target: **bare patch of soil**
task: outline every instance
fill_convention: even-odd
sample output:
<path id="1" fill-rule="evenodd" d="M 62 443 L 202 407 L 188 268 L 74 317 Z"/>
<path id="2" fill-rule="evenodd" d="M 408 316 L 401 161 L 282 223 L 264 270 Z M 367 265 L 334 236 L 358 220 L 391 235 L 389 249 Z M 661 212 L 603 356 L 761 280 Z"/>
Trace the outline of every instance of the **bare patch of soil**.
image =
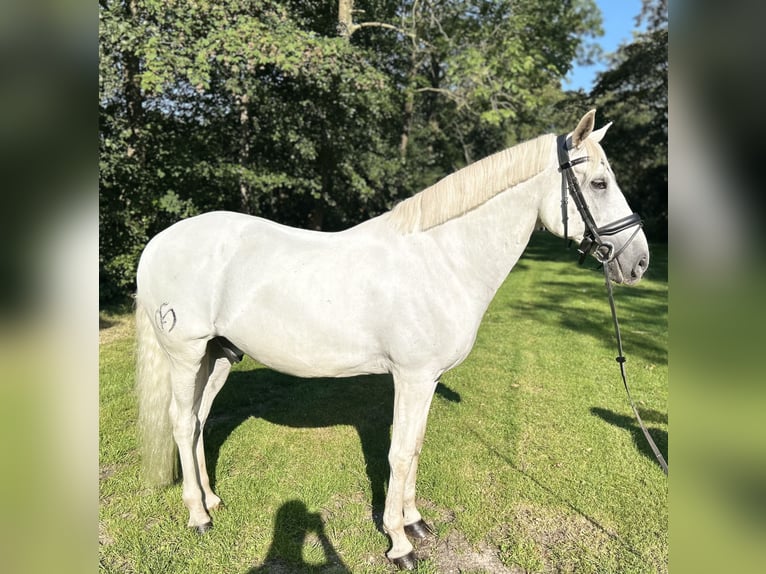
<path id="1" fill-rule="evenodd" d="M 416 545 L 416 551 L 419 558 L 424 559 L 430 559 L 435 565 L 439 574 L 481 573 L 492 574 L 523 574 L 523 570 L 505 566 L 499 557 L 498 550 L 486 544 L 473 545 L 469 543 L 463 534 L 455 530 L 451 530 L 444 538 L 433 537 L 423 541 Z"/>
<path id="2" fill-rule="evenodd" d="M 581 515 L 545 512 L 528 505 L 520 505 L 515 512 L 517 530 L 530 538 L 545 548 L 571 544 L 578 544 L 586 540 L 595 547 L 601 547 L 617 537 L 616 533 L 587 519 Z"/>
<path id="3" fill-rule="evenodd" d="M 106 526 L 99 520 L 99 544 L 103 546 L 110 545 L 114 544 L 115 540 L 108 532 Z"/>

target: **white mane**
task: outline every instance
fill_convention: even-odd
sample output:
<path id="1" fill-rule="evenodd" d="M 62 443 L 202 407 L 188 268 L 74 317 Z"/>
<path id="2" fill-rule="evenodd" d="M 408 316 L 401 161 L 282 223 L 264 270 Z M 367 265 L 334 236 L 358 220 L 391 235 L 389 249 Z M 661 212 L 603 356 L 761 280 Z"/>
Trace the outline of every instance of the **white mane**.
<path id="1" fill-rule="evenodd" d="M 402 233 L 424 231 L 460 216 L 484 203 L 496 195 L 535 176 L 549 166 L 555 136 L 549 134 L 541 136 L 494 154 L 472 164 L 444 178 L 435 184 L 396 205 L 389 213 L 389 219 Z"/>

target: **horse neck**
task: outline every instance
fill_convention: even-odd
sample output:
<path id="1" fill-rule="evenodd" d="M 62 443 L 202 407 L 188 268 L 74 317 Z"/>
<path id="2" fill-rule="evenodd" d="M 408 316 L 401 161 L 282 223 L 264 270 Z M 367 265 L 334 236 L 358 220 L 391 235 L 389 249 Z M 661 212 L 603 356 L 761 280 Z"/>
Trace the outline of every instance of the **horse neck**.
<path id="1" fill-rule="evenodd" d="M 526 181 L 498 194 L 485 203 L 455 219 L 426 231 L 443 247 L 443 251 L 467 283 L 475 284 L 475 293 L 484 292 L 487 305 L 520 257 L 527 245 L 536 224 L 543 196 L 561 184 L 555 169 L 547 169 Z"/>

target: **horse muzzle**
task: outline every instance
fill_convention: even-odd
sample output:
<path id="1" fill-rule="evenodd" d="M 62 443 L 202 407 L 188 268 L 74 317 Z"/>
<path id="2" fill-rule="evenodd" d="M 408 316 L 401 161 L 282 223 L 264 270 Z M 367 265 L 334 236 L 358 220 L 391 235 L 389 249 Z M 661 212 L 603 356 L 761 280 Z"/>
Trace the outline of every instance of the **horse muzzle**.
<path id="1" fill-rule="evenodd" d="M 649 261 L 649 254 L 647 250 L 636 258 L 622 256 L 606 263 L 609 274 L 609 278 L 615 283 L 629 285 L 637 284 L 640 281 L 648 267 Z"/>
<path id="2" fill-rule="evenodd" d="M 584 235 L 578 249 L 580 256 L 578 263 L 582 264 L 587 256 L 591 255 L 601 263 L 607 265 L 609 272 L 609 278 L 616 283 L 635 284 L 640 280 L 648 267 L 649 259 L 649 254 L 647 242 L 642 230 L 641 218 L 636 212 L 630 215 L 593 230 L 588 229 Z M 620 243 L 619 238 L 624 238 Z"/>

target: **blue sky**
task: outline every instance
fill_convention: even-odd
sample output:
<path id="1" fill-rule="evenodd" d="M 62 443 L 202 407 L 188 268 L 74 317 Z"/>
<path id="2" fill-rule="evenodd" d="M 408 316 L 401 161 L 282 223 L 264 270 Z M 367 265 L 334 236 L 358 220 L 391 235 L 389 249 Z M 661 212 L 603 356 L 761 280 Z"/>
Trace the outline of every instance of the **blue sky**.
<path id="1" fill-rule="evenodd" d="M 640 13 L 642 0 L 595 0 L 602 13 L 604 36 L 595 40 L 601 46 L 605 54 L 613 53 L 623 43 L 632 39 L 635 28 L 635 17 Z M 573 90 L 582 88 L 587 92 L 592 88 L 597 72 L 607 69 L 606 62 L 593 66 L 583 67 L 576 64 L 563 84 L 564 88 Z"/>

